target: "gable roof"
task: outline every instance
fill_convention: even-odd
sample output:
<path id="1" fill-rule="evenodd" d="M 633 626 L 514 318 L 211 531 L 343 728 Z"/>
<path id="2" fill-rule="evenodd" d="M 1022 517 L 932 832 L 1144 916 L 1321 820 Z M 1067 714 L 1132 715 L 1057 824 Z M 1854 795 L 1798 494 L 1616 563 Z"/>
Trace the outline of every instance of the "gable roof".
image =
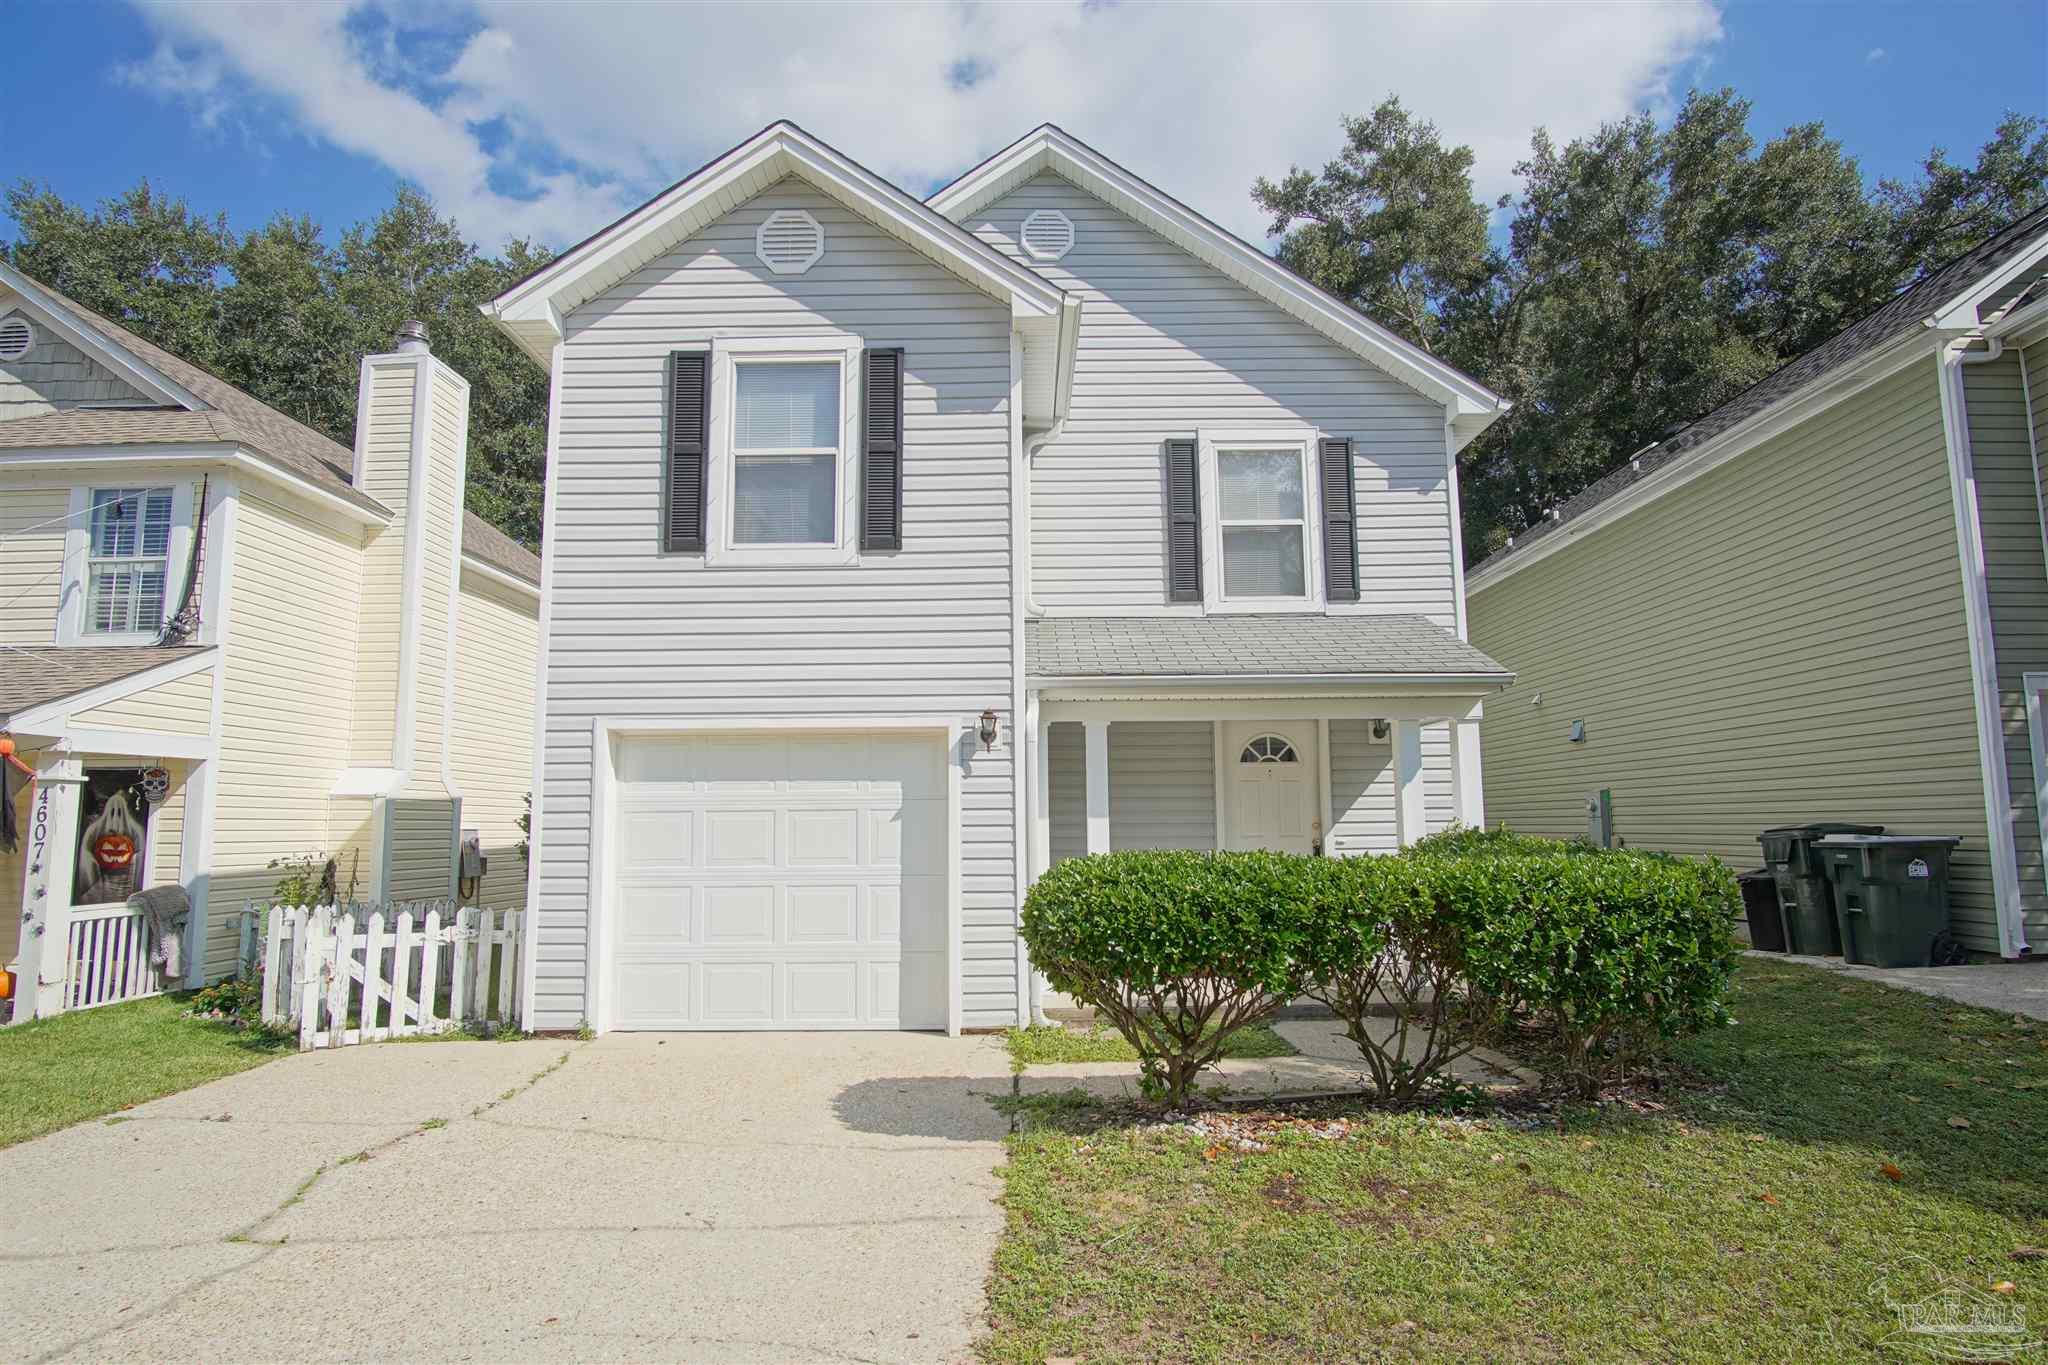
<path id="1" fill-rule="evenodd" d="M 126 377 L 134 373 L 151 390 L 191 406 L 73 410 L 0 423 L 0 450 L 159 444 L 218 444 L 235 446 L 355 506 L 388 518 L 391 511 L 353 486 L 353 452 L 196 365 L 150 342 L 0 261 L 0 281 L 42 314 L 57 320 L 76 342 L 115 361 Z M 540 579 L 538 558 L 465 508 L 462 552 L 536 586 Z"/>
<path id="2" fill-rule="evenodd" d="M 1018 321 L 1041 320 L 1055 325 L 1068 304 L 1064 291 L 788 120 L 778 120 L 528 275 L 482 308 L 531 356 L 546 369 L 566 314 L 755 195 L 791 175 L 799 176 L 989 295 L 1009 304 Z"/>
<path id="3" fill-rule="evenodd" d="M 1275 258 L 1147 182 L 1057 126 L 1045 123 L 931 195 L 930 206 L 961 224 L 1011 190 L 1047 170 L 1069 180 L 1366 361 L 1449 409 L 1460 447 L 1508 410 L 1509 403 L 1477 380 L 1375 322 L 1344 301 L 1302 278 Z"/>
<path id="4" fill-rule="evenodd" d="M 1678 461 L 1707 447 L 1800 395 L 1815 391 L 1897 344 L 1922 336 L 1933 340 L 1941 323 L 1968 328 L 1991 322 L 1980 314 L 1979 295 L 1992 288 L 2000 301 L 2010 303 L 2024 296 L 2030 284 L 2048 277 L 2048 206 L 2043 206 L 1897 294 L 1867 316 L 1765 377 L 1726 403 L 1637 454 L 1554 509 L 1549 517 L 1513 537 L 1508 545 L 1467 571 L 1470 588 L 1526 561 L 1558 532 Z"/>

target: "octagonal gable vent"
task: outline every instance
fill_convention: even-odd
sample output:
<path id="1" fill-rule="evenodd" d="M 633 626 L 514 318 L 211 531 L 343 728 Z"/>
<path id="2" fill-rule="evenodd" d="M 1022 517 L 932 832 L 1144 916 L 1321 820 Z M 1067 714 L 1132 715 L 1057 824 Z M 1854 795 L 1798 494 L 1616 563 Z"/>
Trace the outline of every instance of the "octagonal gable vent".
<path id="1" fill-rule="evenodd" d="M 9 361 L 19 359 L 27 354 L 34 342 L 34 331 L 28 320 L 19 316 L 11 316 L 0 320 L 0 360 Z"/>
<path id="2" fill-rule="evenodd" d="M 802 274 L 818 262 L 824 254 L 824 233 L 821 225 L 810 213 L 799 210 L 779 210 L 769 215 L 757 230 L 756 243 L 757 257 L 772 271 L 779 274 Z"/>
<path id="3" fill-rule="evenodd" d="M 1021 236 L 1025 251 L 1035 259 L 1045 261 L 1058 261 L 1071 250 L 1075 241 L 1075 230 L 1072 221 L 1062 212 L 1055 210 L 1037 210 L 1028 215 L 1022 225 Z"/>

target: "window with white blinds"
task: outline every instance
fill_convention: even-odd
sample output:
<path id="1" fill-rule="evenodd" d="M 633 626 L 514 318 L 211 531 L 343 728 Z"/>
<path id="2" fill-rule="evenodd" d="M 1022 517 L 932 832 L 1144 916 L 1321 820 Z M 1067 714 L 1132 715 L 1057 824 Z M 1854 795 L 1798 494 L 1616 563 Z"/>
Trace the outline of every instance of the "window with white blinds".
<path id="1" fill-rule="evenodd" d="M 830 545 L 836 541 L 835 513 L 837 469 L 841 453 L 841 397 L 844 381 L 840 361 L 737 361 L 734 376 L 732 545 Z"/>
<path id="2" fill-rule="evenodd" d="M 1218 510 L 1225 598 L 1305 598 L 1308 592 L 1306 528 L 1307 516 L 1302 448 L 1216 450 L 1219 491 Z"/>
<path id="3" fill-rule="evenodd" d="M 95 489 L 91 492 L 85 629 L 87 634 L 123 634 L 158 631 L 164 619 L 170 537 L 172 526 L 172 489 L 164 488 Z"/>

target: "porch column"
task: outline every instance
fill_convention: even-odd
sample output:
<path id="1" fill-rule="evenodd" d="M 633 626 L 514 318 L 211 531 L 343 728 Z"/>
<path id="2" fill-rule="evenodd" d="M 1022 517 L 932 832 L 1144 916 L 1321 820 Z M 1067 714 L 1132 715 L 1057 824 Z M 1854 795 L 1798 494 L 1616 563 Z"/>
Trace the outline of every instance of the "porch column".
<path id="1" fill-rule="evenodd" d="M 1480 719 L 1476 714 L 1469 719 L 1453 721 L 1450 726 L 1454 809 L 1457 823 L 1468 828 L 1481 830 L 1485 824 L 1481 767 Z"/>
<path id="2" fill-rule="evenodd" d="M 1085 720 L 1086 832 L 1086 852 L 1090 854 L 1109 852 L 1110 846 L 1108 748 L 1108 720 Z"/>
<path id="3" fill-rule="evenodd" d="M 1426 810 L 1421 741 L 1422 722 L 1415 720 L 1395 720 L 1392 724 L 1393 765 L 1395 782 L 1396 834 L 1398 846 L 1405 848 L 1420 840 L 1426 832 Z"/>
<path id="4" fill-rule="evenodd" d="M 16 1022 L 61 1013 L 68 966 L 68 939 L 81 792 L 84 782 L 81 760 L 60 752 L 46 751 L 38 757 L 38 771 L 27 826 L 22 832 L 25 856 Z"/>
<path id="5" fill-rule="evenodd" d="M 1044 720 L 1036 693 L 1031 693 L 1027 701 L 1032 767 L 1030 775 L 1031 791 L 1028 882 L 1034 882 L 1049 866 L 1049 835 L 1050 817 L 1049 794 L 1049 723 Z"/>

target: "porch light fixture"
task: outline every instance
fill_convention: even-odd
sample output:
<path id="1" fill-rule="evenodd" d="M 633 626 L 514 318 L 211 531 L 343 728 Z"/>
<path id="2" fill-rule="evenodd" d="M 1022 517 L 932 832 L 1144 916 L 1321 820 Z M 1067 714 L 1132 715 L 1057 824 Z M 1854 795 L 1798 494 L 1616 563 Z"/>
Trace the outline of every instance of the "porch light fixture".
<path id="1" fill-rule="evenodd" d="M 984 709 L 979 718 L 977 732 L 985 750 L 991 750 L 997 734 L 997 716 L 993 709 Z"/>

